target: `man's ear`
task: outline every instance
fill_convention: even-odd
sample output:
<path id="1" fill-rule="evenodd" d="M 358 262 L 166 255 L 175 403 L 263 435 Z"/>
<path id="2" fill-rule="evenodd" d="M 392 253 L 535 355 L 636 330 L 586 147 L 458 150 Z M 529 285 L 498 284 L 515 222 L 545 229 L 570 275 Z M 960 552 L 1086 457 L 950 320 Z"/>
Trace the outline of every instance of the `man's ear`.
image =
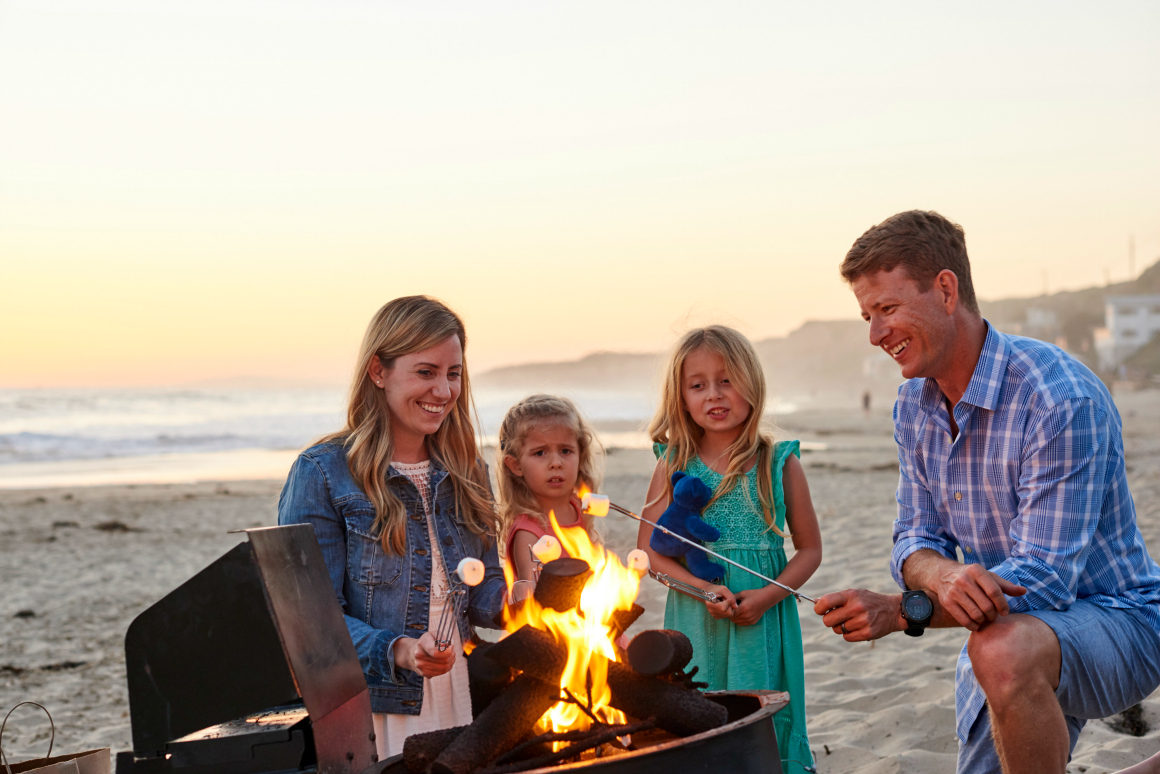
<path id="1" fill-rule="evenodd" d="M 503 457 L 504 466 L 514 475 L 517 477 L 522 478 L 522 467 L 519 462 L 514 456 L 508 454 Z"/>
<path id="2" fill-rule="evenodd" d="M 936 276 L 934 284 L 935 289 L 939 292 L 942 303 L 948 314 L 953 313 L 957 307 L 958 303 L 958 279 L 956 274 L 952 271 L 948 269 L 944 269 Z"/>

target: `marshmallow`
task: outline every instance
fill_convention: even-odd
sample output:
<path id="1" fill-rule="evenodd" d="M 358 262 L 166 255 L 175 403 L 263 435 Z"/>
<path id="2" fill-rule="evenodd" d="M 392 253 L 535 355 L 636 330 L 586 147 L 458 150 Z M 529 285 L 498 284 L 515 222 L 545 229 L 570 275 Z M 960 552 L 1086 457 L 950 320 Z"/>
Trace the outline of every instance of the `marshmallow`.
<path id="1" fill-rule="evenodd" d="M 562 555 L 562 548 L 557 538 L 551 535 L 544 535 L 532 546 L 532 552 L 536 559 L 542 563 L 547 563 L 556 559 Z"/>
<path id="2" fill-rule="evenodd" d="M 650 569 L 650 561 L 646 552 L 640 549 L 632 549 L 626 556 L 628 568 L 643 576 Z"/>
<path id="3" fill-rule="evenodd" d="M 485 571 L 485 567 L 482 561 L 476 558 L 470 557 L 466 557 L 459 562 L 456 572 L 463 582 L 469 586 L 476 586 L 484 580 Z"/>
<path id="4" fill-rule="evenodd" d="M 590 493 L 584 495 L 581 501 L 582 509 L 585 514 L 600 517 L 605 517 L 609 513 L 610 505 L 610 499 L 608 495 Z"/>

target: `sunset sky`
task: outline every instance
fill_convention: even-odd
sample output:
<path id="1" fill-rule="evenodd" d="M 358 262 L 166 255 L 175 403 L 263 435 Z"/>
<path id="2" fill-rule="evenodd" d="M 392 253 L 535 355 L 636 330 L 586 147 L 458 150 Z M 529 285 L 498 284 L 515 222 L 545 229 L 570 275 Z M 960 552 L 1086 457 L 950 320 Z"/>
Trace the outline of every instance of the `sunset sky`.
<path id="1" fill-rule="evenodd" d="M 381 304 L 398 295 L 425 293 L 442 298 L 467 320 L 472 370 L 531 360 L 567 360 L 598 350 L 663 350 L 689 325 L 725 321 L 754 338 L 785 334 L 807 319 L 856 318 L 857 309 L 835 268 L 862 230 L 901 209 L 936 209 L 965 226 L 980 296 L 1030 295 L 1127 279 L 1160 257 L 1160 3 L 1142 2 L 823 3 L 731 2 L 389 2 L 385 0 L 0 0 L 0 387 L 170 385 L 246 377 L 344 382 L 365 323 Z"/>

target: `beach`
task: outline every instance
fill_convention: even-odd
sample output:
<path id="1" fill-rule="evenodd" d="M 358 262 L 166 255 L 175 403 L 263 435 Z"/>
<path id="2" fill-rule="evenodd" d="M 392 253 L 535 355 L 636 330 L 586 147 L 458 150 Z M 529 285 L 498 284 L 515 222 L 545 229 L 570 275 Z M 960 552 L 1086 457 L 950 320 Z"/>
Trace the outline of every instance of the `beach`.
<path id="1" fill-rule="evenodd" d="M 99 747 L 125 751 L 132 747 L 123 653 L 125 631 L 135 616 L 245 538 L 235 531 L 274 524 L 280 479 L 0 490 L 0 712 L 28 699 L 49 708 L 56 726 L 54 753 L 73 752 Z M 872 644 L 844 642 L 821 624 L 807 603 L 800 606 L 805 648 L 808 727 L 819 772 L 870 774 L 947 772 L 955 770 L 954 664 L 966 635 L 960 630 L 930 630 L 921 639 L 895 635 Z M 895 592 L 888 568 L 897 468 L 888 407 L 870 411 L 800 411 L 780 420 L 777 436 L 803 440 L 803 461 L 822 529 L 824 550 L 823 566 L 802 590 L 814 596 L 852 586 Z M 1160 393 L 1124 392 L 1115 395 L 1124 419 L 1127 462 L 1140 525 L 1153 556 L 1160 546 Z M 1117 771 L 1160 750 L 1160 695 L 1158 691 L 1142 704 L 1142 716 L 1088 722 L 1067 771 L 1094 774 Z M 648 450 L 609 448 L 602 490 L 630 510 L 640 511 L 653 462 Z M 48 745 L 49 725 L 36 708 L 24 707 L 10 719 L 2 742 L 12 761 L 43 755 Z M 638 600 L 647 611 L 629 633 L 662 625 L 665 589 L 647 579 Z M 614 514 L 601 524 L 608 545 L 622 556 L 635 544 L 636 522 Z"/>

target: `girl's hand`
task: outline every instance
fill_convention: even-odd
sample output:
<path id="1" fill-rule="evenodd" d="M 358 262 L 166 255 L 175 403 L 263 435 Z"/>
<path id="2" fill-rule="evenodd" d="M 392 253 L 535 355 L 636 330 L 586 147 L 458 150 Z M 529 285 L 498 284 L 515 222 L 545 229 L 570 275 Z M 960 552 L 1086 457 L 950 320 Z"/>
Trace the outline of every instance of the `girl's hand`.
<path id="1" fill-rule="evenodd" d="M 455 660 L 455 651 L 450 648 L 444 651 L 438 650 L 434 636 L 430 632 L 426 632 L 417 639 L 404 637 L 395 641 L 395 666 L 416 672 L 426 678 L 444 674 L 450 670 Z"/>
<path id="2" fill-rule="evenodd" d="M 741 591 L 736 595 L 737 607 L 733 620 L 735 624 L 748 626 L 756 623 L 775 603 L 777 596 L 775 591 L 770 590 L 778 587 L 768 586 L 764 588 Z"/>
<path id="3" fill-rule="evenodd" d="M 711 617 L 718 619 L 732 620 L 736 614 L 737 604 L 737 600 L 733 593 L 726 587 L 719 585 L 711 585 L 703 590 L 710 592 L 714 592 L 723 598 L 723 600 L 715 603 L 706 601 L 705 603 L 707 610 Z"/>

